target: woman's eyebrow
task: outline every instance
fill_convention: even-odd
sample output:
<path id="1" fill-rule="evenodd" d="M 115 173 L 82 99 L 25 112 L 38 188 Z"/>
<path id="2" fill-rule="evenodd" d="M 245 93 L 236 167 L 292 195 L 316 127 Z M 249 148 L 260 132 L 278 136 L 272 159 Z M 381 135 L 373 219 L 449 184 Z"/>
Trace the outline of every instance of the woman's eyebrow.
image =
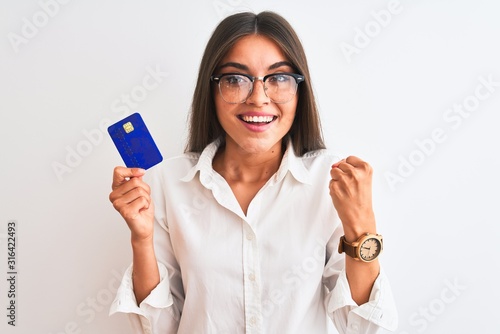
<path id="1" fill-rule="evenodd" d="M 271 70 L 276 69 L 283 66 L 287 66 L 291 68 L 295 68 L 290 62 L 286 61 L 281 61 L 276 63 L 275 63 L 270 66 L 269 66 L 268 70 Z"/>
<path id="2" fill-rule="evenodd" d="M 232 67 L 245 71 L 249 71 L 249 67 L 245 65 L 240 63 L 234 62 L 228 62 L 218 67 L 218 70 L 220 70 L 227 67 Z M 271 70 L 279 68 L 283 66 L 287 66 L 293 68 L 295 67 L 289 62 L 287 61 L 281 61 L 273 64 L 268 67 L 268 70 Z"/>
<path id="3" fill-rule="evenodd" d="M 228 62 L 218 67 L 219 70 L 224 68 L 227 67 L 233 67 L 242 70 L 247 71 L 249 70 L 248 66 L 239 63 L 233 62 Z"/>

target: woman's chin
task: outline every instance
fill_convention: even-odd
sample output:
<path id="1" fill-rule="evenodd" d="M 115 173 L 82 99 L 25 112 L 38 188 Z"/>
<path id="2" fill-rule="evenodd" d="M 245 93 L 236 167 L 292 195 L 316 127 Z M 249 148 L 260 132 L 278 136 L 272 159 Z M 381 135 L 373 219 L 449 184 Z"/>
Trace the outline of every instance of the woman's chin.
<path id="1" fill-rule="evenodd" d="M 260 154 L 273 153 L 281 148 L 281 139 L 278 142 L 260 139 L 251 139 L 240 143 L 236 143 L 239 151 L 243 153 L 250 154 Z"/>

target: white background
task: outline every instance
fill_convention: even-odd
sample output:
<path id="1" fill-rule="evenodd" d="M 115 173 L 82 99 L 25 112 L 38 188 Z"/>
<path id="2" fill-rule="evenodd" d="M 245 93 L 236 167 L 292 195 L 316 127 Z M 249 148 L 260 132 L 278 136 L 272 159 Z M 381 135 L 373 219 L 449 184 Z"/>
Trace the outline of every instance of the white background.
<path id="1" fill-rule="evenodd" d="M 400 314 L 399 333 L 499 333 L 498 266 L 500 160 L 498 156 L 500 96 L 500 5 L 494 0 L 432 0 L 392 2 L 396 11 L 381 24 L 375 19 L 390 7 L 388 0 L 341 1 L 229 0 L 161 1 L 75 0 L 59 4 L 55 0 L 29 1 L 0 1 L 0 176 L 0 269 L 7 273 L 7 222 L 12 219 L 18 221 L 17 266 L 17 327 L 7 326 L 7 281 L 0 279 L 0 333 L 130 333 L 125 316 L 107 316 L 121 274 L 131 261 L 128 229 L 108 201 L 113 166 L 123 164 L 106 132 L 100 130 L 136 110 L 140 111 L 165 158 L 182 153 L 186 135 L 186 120 L 201 55 L 212 30 L 223 17 L 239 10 L 276 10 L 290 21 L 303 41 L 308 57 L 328 146 L 345 154 L 355 154 L 369 161 L 375 169 L 374 190 L 379 232 L 384 235 L 385 245 L 382 263 L 391 281 Z M 159 72 L 154 90 L 145 90 L 141 84 L 151 70 Z M 467 118 L 449 113 L 450 107 L 467 104 Z M 433 131 L 441 131 L 439 143 L 429 144 Z M 391 185 L 386 176 L 400 173 L 404 174 Z M 348 55 L 341 50 L 348 44 L 358 52 Z M 480 77 L 495 84 L 489 88 L 481 87 Z M 127 96 L 136 96 L 127 104 L 121 100 Z M 477 88 L 482 100 L 474 98 Z M 427 144 L 420 149 L 417 142 Z"/>

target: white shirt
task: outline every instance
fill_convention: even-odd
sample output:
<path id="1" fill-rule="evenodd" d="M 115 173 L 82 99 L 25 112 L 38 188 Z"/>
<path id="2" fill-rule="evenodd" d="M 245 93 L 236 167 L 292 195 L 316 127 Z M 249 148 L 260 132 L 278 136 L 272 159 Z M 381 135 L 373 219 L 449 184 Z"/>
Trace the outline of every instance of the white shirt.
<path id="1" fill-rule="evenodd" d="M 135 299 L 131 277 L 132 267 L 127 270 L 110 311 L 128 313 L 136 333 L 223 334 L 256 333 L 335 333 L 332 322 L 340 333 L 375 333 L 381 327 L 392 330 L 397 327 L 397 315 L 392 294 L 386 277 L 382 270 L 373 287 L 369 302 L 359 306 L 353 301 L 344 269 L 344 254 L 338 254 L 337 249 L 343 229 L 329 194 L 330 167 L 340 159 L 326 150 L 308 153 L 301 157 L 296 157 L 290 142 L 284 155 L 279 169 L 253 198 L 245 215 L 226 181 L 211 166 L 219 144 L 216 140 L 200 154 L 189 153 L 165 161 L 151 170 L 152 174 L 148 176 L 155 208 L 155 248 L 161 279 L 160 283 L 138 307 Z"/>

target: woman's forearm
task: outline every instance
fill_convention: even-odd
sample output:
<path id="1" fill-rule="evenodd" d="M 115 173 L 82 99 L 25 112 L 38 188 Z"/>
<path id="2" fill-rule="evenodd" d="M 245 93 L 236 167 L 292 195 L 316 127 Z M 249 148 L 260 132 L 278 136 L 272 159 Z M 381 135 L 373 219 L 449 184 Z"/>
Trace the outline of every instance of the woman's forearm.
<path id="1" fill-rule="evenodd" d="M 160 278 L 153 242 L 153 241 L 149 239 L 147 240 L 139 240 L 141 241 L 132 240 L 133 260 L 133 269 L 132 278 L 136 300 L 138 305 L 143 301 L 160 282 Z"/>
<path id="2" fill-rule="evenodd" d="M 346 255 L 346 273 L 350 288 L 353 300 L 359 305 L 368 302 L 373 285 L 380 272 L 380 268 L 378 260 L 368 263 L 357 261 Z"/>

